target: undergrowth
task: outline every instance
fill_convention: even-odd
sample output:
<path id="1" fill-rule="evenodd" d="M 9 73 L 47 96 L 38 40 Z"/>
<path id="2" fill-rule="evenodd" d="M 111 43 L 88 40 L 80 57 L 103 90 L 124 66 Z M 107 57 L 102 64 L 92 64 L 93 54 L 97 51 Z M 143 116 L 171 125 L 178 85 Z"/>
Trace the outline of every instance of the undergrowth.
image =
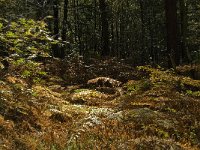
<path id="1" fill-rule="evenodd" d="M 62 150 L 67 149 L 71 150 L 82 149 L 134 149 L 138 150 L 143 149 L 199 149 L 200 144 L 200 119 L 200 103 L 199 98 L 200 82 L 189 77 L 178 75 L 172 70 L 167 70 L 160 68 L 153 68 L 150 66 L 141 66 L 136 69 L 126 65 L 124 70 L 124 64 L 119 63 L 115 60 L 93 60 L 92 68 L 87 68 L 87 64 L 83 59 L 79 68 L 73 69 L 79 61 L 76 59 L 69 70 L 62 72 L 63 66 L 70 68 L 69 60 L 64 60 L 52 59 L 46 62 L 29 61 L 25 58 L 23 59 L 12 59 L 9 69 L 3 73 L 0 83 L 0 136 L 1 144 L 0 149 L 28 149 L 32 150 L 41 149 Z M 118 87 L 100 87 L 104 85 L 89 86 L 86 81 L 93 78 L 101 76 L 105 76 L 108 83 L 114 79 L 118 80 L 122 82 Z M 110 93 L 98 91 L 100 88 L 115 91 Z M 61 69 L 60 72 L 54 72 L 51 68 Z M 111 68 L 108 62 L 112 62 L 115 69 Z M 119 89 L 124 92 L 115 96 Z M 104 72 L 98 72 L 99 67 L 103 68 Z"/>

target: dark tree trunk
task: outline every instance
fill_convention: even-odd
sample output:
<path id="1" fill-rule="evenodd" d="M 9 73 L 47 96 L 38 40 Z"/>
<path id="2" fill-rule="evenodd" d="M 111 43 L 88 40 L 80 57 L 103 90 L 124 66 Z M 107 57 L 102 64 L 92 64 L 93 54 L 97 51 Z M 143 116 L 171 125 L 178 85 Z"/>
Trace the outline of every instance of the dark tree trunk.
<path id="1" fill-rule="evenodd" d="M 54 0 L 53 6 L 54 16 L 54 39 L 57 40 L 58 40 L 59 36 L 59 2 L 58 0 Z M 53 55 L 54 57 L 63 58 L 64 58 L 64 48 L 59 46 L 58 44 L 54 44 L 52 47 Z"/>
<path id="2" fill-rule="evenodd" d="M 54 12 L 54 39 L 56 39 L 57 40 L 59 36 L 59 5 L 57 0 L 54 0 L 53 8 Z"/>
<path id="3" fill-rule="evenodd" d="M 171 67 L 175 68 L 177 64 L 178 66 L 180 62 L 180 55 L 177 44 L 177 26 L 177 0 L 165 0 L 165 6 L 166 18 L 167 36 L 167 52 L 169 56 L 169 67 Z"/>
<path id="4" fill-rule="evenodd" d="M 54 39 L 57 40 L 58 40 L 59 34 L 59 7 L 58 0 L 54 0 L 53 5 L 53 9 L 54 15 L 53 13 L 54 17 Z M 59 46 L 56 44 L 55 43 L 52 47 L 53 55 L 55 57 L 60 57 L 59 52 Z"/>
<path id="5" fill-rule="evenodd" d="M 122 8 L 121 12 L 119 16 L 120 16 L 119 29 L 120 33 L 119 31 L 119 44 L 120 50 L 119 48 L 120 54 L 119 52 L 120 56 L 118 57 L 125 58 L 125 55 L 124 54 L 126 50 L 125 49 L 125 45 L 124 47 L 125 39 L 124 41 L 125 37 L 125 14 L 124 16 L 125 12 L 124 8 Z"/>
<path id="6" fill-rule="evenodd" d="M 115 49 L 116 47 L 116 53 L 117 57 L 120 57 L 120 53 L 119 44 L 120 39 L 119 38 L 119 23 L 117 19 L 116 19 L 115 22 L 115 27 L 116 25 L 115 31 L 116 29 L 115 33 L 116 31 L 116 41 L 115 46 L 116 44 Z M 117 14 L 117 18 L 119 17 L 119 14 Z"/>
<path id="7" fill-rule="evenodd" d="M 111 26 L 111 50 L 110 48 L 111 56 L 115 57 L 113 56 L 115 56 L 115 52 L 114 49 L 115 51 L 114 46 L 114 23 L 112 21 Z"/>
<path id="8" fill-rule="evenodd" d="M 102 34 L 102 51 L 101 55 L 104 56 L 109 56 L 110 52 L 109 43 L 109 29 L 108 18 L 107 5 L 106 0 L 99 0 L 99 6 L 101 14 L 101 18 Z"/>
<path id="9" fill-rule="evenodd" d="M 146 57 L 147 53 L 145 49 L 145 31 L 144 16 L 144 1 L 142 0 L 139 1 L 140 8 L 140 12 L 141 26 L 141 52 L 142 50 L 141 54 L 140 59 L 141 57 L 140 63 L 143 64 L 144 64 L 145 60 L 146 62 Z"/>
<path id="10" fill-rule="evenodd" d="M 63 27 L 61 35 L 63 41 L 66 41 L 67 39 L 66 34 L 67 32 L 67 28 L 68 24 L 67 26 L 68 20 L 68 2 L 70 1 L 66 0 L 64 2 L 64 14 L 62 26 Z"/>
<path id="11" fill-rule="evenodd" d="M 97 29 L 97 0 L 94 0 L 94 29 L 95 35 L 95 39 L 94 43 L 95 41 L 94 47 L 94 51 L 97 52 L 97 47 L 98 43 L 97 45 L 98 41 L 97 43 L 97 37 L 96 33 Z"/>
<path id="12" fill-rule="evenodd" d="M 36 15 L 36 19 L 39 20 L 43 19 L 44 16 L 43 11 L 42 4 L 41 6 L 42 0 L 36 0 L 36 4 L 37 3 L 39 7 L 37 8 Z"/>
<path id="13" fill-rule="evenodd" d="M 180 37 L 181 54 L 181 57 L 182 63 L 186 62 L 188 63 L 192 61 L 191 58 L 190 54 L 188 50 L 186 42 L 187 30 L 188 23 L 187 10 L 187 6 L 185 2 L 185 0 L 179 0 L 180 10 L 180 22 L 181 20 L 180 29 L 181 29 L 180 34 L 181 34 Z"/>
<path id="14" fill-rule="evenodd" d="M 67 39 L 67 34 L 68 20 L 68 5 L 69 1 L 68 0 L 64 0 L 64 10 L 63 14 L 64 12 L 63 17 L 62 26 L 62 30 L 61 35 L 62 41 L 66 41 Z M 60 49 L 60 58 L 64 58 L 65 56 L 66 46 L 62 46 Z"/>

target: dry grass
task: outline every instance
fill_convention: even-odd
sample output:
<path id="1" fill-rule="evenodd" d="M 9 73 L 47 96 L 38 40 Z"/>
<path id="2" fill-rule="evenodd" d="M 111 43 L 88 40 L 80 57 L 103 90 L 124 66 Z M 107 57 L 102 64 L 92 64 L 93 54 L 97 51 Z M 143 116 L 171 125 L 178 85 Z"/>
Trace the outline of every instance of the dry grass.
<path id="1" fill-rule="evenodd" d="M 27 150 L 90 150 L 102 150 L 106 149 L 115 150 L 130 150 L 134 149 L 139 150 L 166 150 L 170 149 L 181 150 L 195 150 L 200 149 L 200 102 L 198 97 L 187 93 L 188 84 L 191 91 L 195 90 L 199 88 L 198 82 L 189 78 L 185 78 L 157 70 L 153 76 L 138 72 L 139 75 L 145 74 L 145 79 L 134 81 L 138 76 L 131 77 L 129 82 L 122 85 L 123 95 L 116 97 L 111 94 L 107 94 L 93 89 L 81 89 L 84 85 L 74 85 L 68 86 L 59 74 L 54 73 L 54 79 L 49 75 L 42 84 L 38 83 L 33 83 L 30 87 L 29 81 L 18 76 L 14 73 L 7 74 L 6 77 L 1 79 L 0 84 L 0 149 Z M 82 82 L 86 84 L 83 80 L 89 79 L 89 76 L 75 72 L 77 75 L 76 79 L 71 77 L 72 81 Z M 46 67 L 52 68 L 62 64 L 62 62 L 58 62 L 53 64 L 49 63 Z M 114 71 L 118 68 L 123 74 L 123 67 L 118 64 L 111 61 L 111 63 L 116 65 Z M 102 67 L 109 72 L 109 67 L 104 63 L 96 65 Z M 125 66 L 124 75 L 132 70 L 127 66 Z M 90 77 L 97 76 L 98 72 L 94 69 L 91 74 L 96 73 Z M 77 80 L 79 74 L 85 78 L 82 80 Z M 85 102 L 81 105 L 76 101 L 77 99 Z M 162 74 L 161 79 L 157 78 L 159 74 Z M 85 71 L 79 68 L 78 72 Z M 194 85 L 194 89 L 190 87 Z M 133 72 L 128 75 L 133 75 Z"/>

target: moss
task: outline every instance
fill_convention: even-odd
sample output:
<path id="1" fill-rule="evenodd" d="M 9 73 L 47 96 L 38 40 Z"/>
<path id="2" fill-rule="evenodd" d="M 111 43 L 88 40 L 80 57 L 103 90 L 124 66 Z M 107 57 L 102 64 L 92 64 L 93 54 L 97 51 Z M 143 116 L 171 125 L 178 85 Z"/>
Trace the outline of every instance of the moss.
<path id="1" fill-rule="evenodd" d="M 150 80 L 140 80 L 138 81 L 133 80 L 129 81 L 129 82 L 125 84 L 125 88 L 130 92 L 136 92 L 142 90 L 140 91 L 145 91 L 151 88 L 152 84 L 151 84 Z"/>

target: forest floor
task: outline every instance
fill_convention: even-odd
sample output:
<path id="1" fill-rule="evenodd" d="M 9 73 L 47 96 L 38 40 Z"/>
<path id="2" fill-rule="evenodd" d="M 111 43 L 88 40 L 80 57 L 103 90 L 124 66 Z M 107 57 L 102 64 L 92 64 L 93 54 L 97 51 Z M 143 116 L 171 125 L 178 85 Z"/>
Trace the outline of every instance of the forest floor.
<path id="1" fill-rule="evenodd" d="M 81 58 L 77 57 L 70 60 L 53 59 L 38 62 L 19 59 L 9 58 L 10 65 L 8 69 L 0 71 L 0 149 L 5 150 L 92 150 L 192 150 L 196 150 L 200 149 L 200 81 L 176 74 L 169 70 L 165 70 L 161 68 L 152 68 L 148 66 L 136 67 L 129 65 L 122 61 L 118 61 L 114 59 L 104 60 L 98 60 L 92 59 L 86 62 Z"/>

